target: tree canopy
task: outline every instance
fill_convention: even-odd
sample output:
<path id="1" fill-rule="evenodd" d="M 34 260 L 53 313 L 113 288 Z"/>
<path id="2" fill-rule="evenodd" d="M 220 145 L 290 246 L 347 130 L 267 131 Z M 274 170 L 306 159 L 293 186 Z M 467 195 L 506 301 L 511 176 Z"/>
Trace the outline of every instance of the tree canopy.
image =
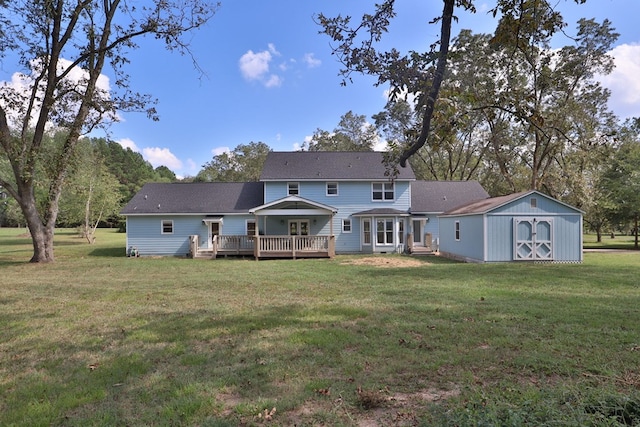
<path id="1" fill-rule="evenodd" d="M 69 171 L 69 165 L 81 135 L 86 134 L 96 127 L 115 120 L 119 111 L 144 111 L 152 119 L 158 119 L 153 100 L 149 95 L 137 93 L 130 87 L 126 67 L 133 57 L 130 52 L 137 47 L 136 40 L 147 34 L 164 43 L 168 50 L 189 53 L 188 33 L 206 23 L 215 13 L 218 4 L 203 0 L 155 0 L 139 4 L 116 0 L 105 1 L 91 0 L 78 1 L 60 0 L 17 0 L 0 3 L 0 58 L 17 58 L 16 71 L 21 71 L 19 86 L 3 85 L 0 89 L 0 159 L 9 163 L 10 174 L 0 174 L 0 183 L 20 206 L 31 233 L 34 251 L 31 262 L 54 261 L 53 237 L 61 193 Z M 46 152 L 45 138 L 51 128 L 65 129 L 66 138 L 54 153 Z M 37 173 L 44 163 L 49 170 L 46 194 L 36 200 L 36 182 L 43 177 Z M 116 88 L 107 88 L 102 78 L 105 67 L 111 67 Z M 6 70 L 10 65 L 3 61 L 3 66 Z"/>
<path id="2" fill-rule="evenodd" d="M 323 32 L 337 44 L 332 50 L 342 65 L 343 85 L 348 83 L 352 73 L 363 73 L 376 76 L 378 85 L 389 84 L 393 99 L 406 93 L 415 96 L 417 103 L 416 111 L 420 111 L 419 130 L 413 139 L 395 150 L 394 160 L 404 167 L 408 159 L 424 146 L 428 139 L 435 107 L 446 72 L 451 38 L 452 21 L 457 10 L 475 11 L 475 2 L 471 0 L 443 0 L 442 13 L 431 22 L 440 22 L 440 36 L 428 52 L 413 51 L 402 53 L 395 49 L 379 50 L 378 45 L 396 14 L 395 9 L 395 0 L 386 0 L 376 5 L 373 13 L 364 14 L 359 22 L 352 24 L 350 16 L 329 17 L 320 13 L 316 18 Z M 494 16 L 499 18 L 494 39 L 504 44 L 510 44 L 516 49 L 547 40 L 564 27 L 561 15 L 554 10 L 551 2 L 544 0 L 499 0 L 492 11 Z M 529 122 L 533 125 L 538 118 L 531 115 Z M 583 3 L 587 0 L 573 0 L 577 3 Z"/>

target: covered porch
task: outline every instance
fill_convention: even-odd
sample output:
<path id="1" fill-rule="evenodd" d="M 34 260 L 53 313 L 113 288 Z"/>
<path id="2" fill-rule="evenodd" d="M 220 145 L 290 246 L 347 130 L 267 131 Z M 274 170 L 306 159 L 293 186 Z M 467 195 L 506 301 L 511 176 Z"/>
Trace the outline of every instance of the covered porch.
<path id="1" fill-rule="evenodd" d="M 250 210 L 256 220 L 255 234 L 253 238 L 254 244 L 254 255 L 256 259 L 269 258 L 310 258 L 327 257 L 331 258 L 335 256 L 335 239 L 333 227 L 333 218 L 337 211 L 335 208 L 296 196 L 289 196 L 260 206 Z"/>
<path id="2" fill-rule="evenodd" d="M 333 219 L 337 209 L 296 196 L 290 196 L 249 210 L 255 219 L 251 230 L 248 226 L 246 235 L 232 235 L 220 234 L 211 236 L 211 245 L 202 248 L 197 236 L 190 236 L 191 255 L 195 258 L 215 258 L 221 256 L 253 256 L 257 259 L 274 258 L 316 258 L 327 257 L 331 258 L 335 256 L 335 237 L 333 231 Z"/>

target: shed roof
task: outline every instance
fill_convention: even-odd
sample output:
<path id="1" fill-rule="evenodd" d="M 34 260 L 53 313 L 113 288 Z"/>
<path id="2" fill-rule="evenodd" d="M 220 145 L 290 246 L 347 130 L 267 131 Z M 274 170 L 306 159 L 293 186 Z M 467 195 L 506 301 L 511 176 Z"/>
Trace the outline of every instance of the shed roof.
<path id="1" fill-rule="evenodd" d="M 583 212 L 576 208 L 535 190 L 529 190 L 531 191 L 520 192 L 502 196 L 490 198 L 469 203 L 460 206 L 445 212 L 445 216 L 467 215 L 476 214 L 482 214 L 490 212 L 498 208 L 514 201 L 528 196 L 534 194 L 552 200 L 577 212 Z"/>
<path id="2" fill-rule="evenodd" d="M 388 180 L 382 152 L 302 152 L 269 152 L 266 159 L 260 179 L 262 181 L 285 180 L 366 180 Z M 399 180 L 415 180 L 415 176 L 411 166 L 404 168 L 399 168 L 399 175 L 394 179 Z"/>
<path id="3" fill-rule="evenodd" d="M 490 196 L 478 181 L 416 181 L 411 183 L 411 211 L 413 214 L 428 213 L 442 213 L 464 204 L 480 200 L 486 199 Z"/>
<path id="4" fill-rule="evenodd" d="M 218 213 L 222 214 L 247 213 L 250 209 L 263 204 L 263 183 L 259 182 L 233 183 L 221 182 L 209 182 L 205 183 L 146 183 L 142 188 L 121 211 L 122 215 L 157 214 L 198 214 L 202 213 L 213 214 Z"/>

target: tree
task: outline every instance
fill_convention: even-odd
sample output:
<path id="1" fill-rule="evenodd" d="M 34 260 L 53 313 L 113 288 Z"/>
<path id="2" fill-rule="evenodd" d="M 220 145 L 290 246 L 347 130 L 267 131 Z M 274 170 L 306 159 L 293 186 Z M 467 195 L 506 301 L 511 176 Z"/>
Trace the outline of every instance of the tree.
<path id="1" fill-rule="evenodd" d="M 376 128 L 367 122 L 366 116 L 354 114 L 351 110 L 342 116 L 337 126 L 333 132 L 317 129 L 309 141 L 305 142 L 302 149 L 309 151 L 372 151 L 376 143 L 379 139 L 377 133 Z"/>
<path id="2" fill-rule="evenodd" d="M 21 77 L 22 87 L 2 86 L 0 93 L 0 156 L 9 160 L 12 176 L 0 176 L 0 183 L 20 205 L 31 233 L 34 252 L 31 262 L 48 262 L 54 260 L 53 239 L 60 198 L 71 158 L 81 135 L 106 122 L 117 119 L 116 111 L 146 111 L 149 117 L 158 119 L 151 98 L 131 90 L 125 67 L 131 60 L 130 51 L 137 47 L 136 40 L 148 34 L 164 42 L 168 50 L 190 53 L 186 33 L 203 25 L 214 15 L 217 5 L 205 0 L 155 0 L 138 5 L 118 0 L 84 0 L 80 1 L 58 0 L 18 0 L 0 3 L 0 57 L 12 52 L 25 72 Z M 43 160 L 43 140 L 50 127 L 66 129 L 67 137 L 55 156 Z M 42 204 L 38 207 L 35 192 L 38 161 L 46 162 L 52 172 Z M 116 90 L 109 94 L 100 84 L 100 78 L 107 63 L 111 66 L 115 75 Z"/>
<path id="3" fill-rule="evenodd" d="M 603 175 L 601 185 L 604 193 L 611 206 L 610 217 L 613 223 L 633 222 L 632 230 L 635 237 L 634 244 L 634 249 L 639 249 L 640 195 L 640 119 L 636 118 L 633 124 L 628 123 L 621 133 L 622 144 L 615 154 L 610 166 Z"/>
<path id="4" fill-rule="evenodd" d="M 475 12 L 474 0 L 443 0 L 442 14 L 431 22 L 440 22 L 440 36 L 429 52 L 417 52 L 413 51 L 403 54 L 395 49 L 388 51 L 378 51 L 375 44 L 381 41 L 396 13 L 394 8 L 395 0 L 387 0 L 375 5 L 375 13 L 363 15 L 359 24 L 351 26 L 351 16 L 328 17 L 320 13 L 316 18 L 324 33 L 338 44 L 332 50 L 344 67 L 341 72 L 344 84 L 351 80 L 351 73 L 363 73 L 378 76 L 377 85 L 386 84 L 391 85 L 391 93 L 394 98 L 403 93 L 415 95 L 421 112 L 420 130 L 415 139 L 391 155 L 404 168 L 408 159 L 424 146 L 429 136 L 435 106 L 446 71 L 451 35 L 451 27 L 456 9 Z M 493 11 L 494 17 L 499 14 L 503 17 L 497 28 L 497 38 L 522 40 L 528 34 L 521 34 L 520 29 L 540 21 L 537 12 L 554 10 L 547 0 L 499 0 Z M 549 37 L 564 27 L 560 16 L 554 12 L 554 17 L 544 22 L 543 33 Z M 585 3 L 587 0 L 573 0 L 577 3 Z"/>
<path id="5" fill-rule="evenodd" d="M 209 182 L 213 181 L 224 182 L 235 182 L 258 181 L 260 177 L 264 163 L 268 154 L 271 150 L 269 146 L 262 142 L 251 142 L 248 144 L 240 144 L 231 152 L 225 152 L 218 155 L 214 156 L 211 162 L 206 163 L 196 177 L 195 181 L 202 181 Z"/>
<path id="6" fill-rule="evenodd" d="M 117 214 L 121 206 L 121 198 L 118 190 L 120 185 L 116 177 L 109 172 L 104 159 L 88 139 L 82 139 L 77 147 L 70 171 L 69 177 L 61 195 L 60 210 L 60 219 L 75 225 L 79 224 L 82 235 L 90 244 L 95 243 L 95 231 L 102 220 Z"/>
<path id="7" fill-rule="evenodd" d="M 137 193 L 144 184 L 148 182 L 163 181 L 168 178 L 173 172 L 163 172 L 161 166 L 154 170 L 153 166 L 147 161 L 143 157 L 140 153 L 132 151 L 131 149 L 122 147 L 119 143 L 102 138 L 92 138 L 91 143 L 103 159 L 110 172 L 117 178 L 120 183 L 120 187 L 119 191 L 123 200 L 128 201 Z"/>

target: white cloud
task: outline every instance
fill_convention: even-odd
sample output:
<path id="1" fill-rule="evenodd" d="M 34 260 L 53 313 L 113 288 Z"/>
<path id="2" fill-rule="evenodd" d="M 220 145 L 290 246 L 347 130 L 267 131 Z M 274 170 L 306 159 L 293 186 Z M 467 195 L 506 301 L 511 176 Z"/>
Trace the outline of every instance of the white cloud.
<path id="1" fill-rule="evenodd" d="M 315 58 L 314 54 L 312 53 L 306 53 L 303 58 L 303 61 L 307 64 L 308 68 L 315 68 L 320 66 L 322 62 L 319 59 Z"/>
<path id="2" fill-rule="evenodd" d="M 268 79 L 264 80 L 264 86 L 268 88 L 274 87 L 278 87 L 282 85 L 283 79 L 277 75 L 273 74 L 271 75 L 270 75 Z"/>
<path id="3" fill-rule="evenodd" d="M 119 144 L 124 148 L 128 148 L 135 152 L 140 152 L 140 150 L 137 146 L 134 141 L 128 138 L 122 138 L 122 139 L 115 141 Z"/>
<path id="4" fill-rule="evenodd" d="M 155 168 L 163 165 L 173 170 L 178 170 L 182 169 L 183 164 L 168 148 L 152 147 L 142 148 L 142 153 L 144 158 Z"/>
<path id="5" fill-rule="evenodd" d="M 17 123 L 16 127 L 21 122 L 31 96 L 32 88 L 36 84 L 36 77 L 41 66 L 41 61 L 37 60 L 30 61 L 31 75 L 18 72 L 12 74 L 10 81 L 0 81 L 0 98 L 3 102 L 9 121 Z M 69 60 L 60 57 L 57 64 L 57 74 L 61 75 L 69 70 L 62 82 L 71 87 L 75 87 L 77 91 L 69 92 L 71 96 L 60 99 L 50 117 L 56 114 L 60 117 L 64 116 L 68 120 L 74 116 L 81 103 L 73 94 L 84 91 L 89 75 L 87 71 L 77 66 L 72 67 L 73 63 Z M 106 100 L 110 99 L 110 81 L 108 76 L 101 74 L 96 81 L 95 97 Z M 33 125 L 37 119 L 40 110 L 39 99 L 43 98 L 44 84 L 40 82 L 39 93 L 33 108 L 30 120 Z M 117 121 L 121 120 L 116 111 L 106 115 L 102 120 Z M 90 114 L 89 119 L 94 121 L 99 120 L 99 116 Z M 54 124 L 48 123 L 49 128 Z"/>
<path id="6" fill-rule="evenodd" d="M 211 150 L 212 154 L 215 156 L 222 155 L 220 154 L 227 153 L 231 153 L 231 149 L 228 147 L 224 146 L 222 147 L 217 147 Z"/>
<path id="7" fill-rule="evenodd" d="M 240 57 L 239 64 L 240 70 L 244 78 L 249 81 L 256 81 L 261 82 L 264 86 L 268 88 L 281 86 L 283 79 L 279 76 L 275 74 L 270 74 L 270 64 L 275 56 L 280 56 L 280 54 L 272 43 L 269 43 L 267 50 L 259 52 L 248 51 Z M 284 71 L 282 64 L 279 68 Z"/>
<path id="8" fill-rule="evenodd" d="M 272 59 L 272 56 L 270 52 L 266 51 L 255 53 L 251 50 L 250 50 L 242 56 L 239 61 L 239 64 L 242 75 L 248 80 L 260 80 L 269 70 L 269 64 Z"/>
<path id="9" fill-rule="evenodd" d="M 599 79 L 604 86 L 611 90 L 611 96 L 609 104 L 613 111 L 623 119 L 630 117 L 640 117 L 640 80 L 638 77 L 640 74 L 640 43 L 636 44 L 622 44 L 613 49 L 609 54 L 614 57 L 616 67 L 612 73 L 606 76 L 600 76 Z"/>

